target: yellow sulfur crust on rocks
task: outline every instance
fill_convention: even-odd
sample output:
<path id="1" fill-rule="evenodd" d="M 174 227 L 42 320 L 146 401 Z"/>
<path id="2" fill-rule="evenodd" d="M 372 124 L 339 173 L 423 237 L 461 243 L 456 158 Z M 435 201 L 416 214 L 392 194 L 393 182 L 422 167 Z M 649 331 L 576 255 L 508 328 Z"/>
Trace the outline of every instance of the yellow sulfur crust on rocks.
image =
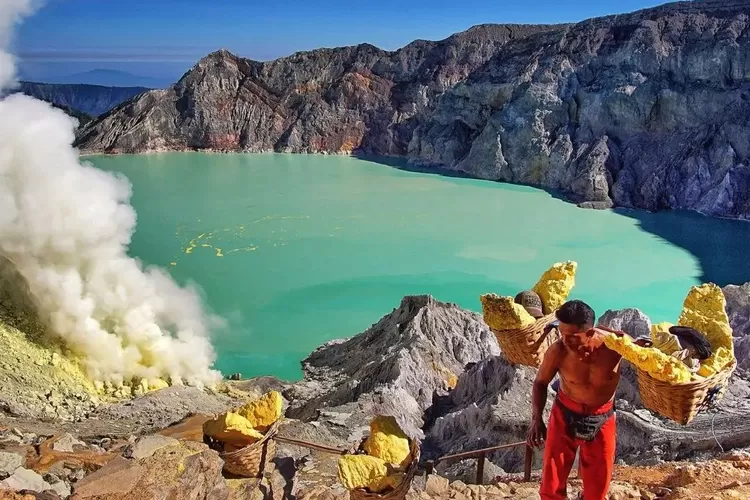
<path id="1" fill-rule="evenodd" d="M 698 286 L 692 287 L 684 302 L 682 311 L 678 320 L 679 325 L 693 328 L 704 334 L 711 345 L 713 352 L 722 347 L 734 354 L 732 332 L 726 310 L 726 302 L 721 288 L 711 282 Z"/>
<path id="2" fill-rule="evenodd" d="M 702 362 L 697 373 L 705 378 L 716 374 L 732 362 L 734 361 L 734 356 L 732 352 L 724 347 L 720 347 L 715 351 L 713 352 L 712 356 Z"/>
<path id="3" fill-rule="evenodd" d="M 263 438 L 263 434 L 257 431 L 246 418 L 237 413 L 228 412 L 204 423 L 203 429 L 203 433 L 220 441 L 238 446 L 245 446 L 253 443 Z"/>
<path id="4" fill-rule="evenodd" d="M 668 322 L 662 322 L 651 325 L 651 339 L 653 343 L 653 347 L 659 349 L 661 352 L 670 355 L 682 349 L 681 348 L 677 337 L 670 333 L 668 329 L 675 325 Z"/>
<path id="5" fill-rule="evenodd" d="M 658 349 L 652 347 L 646 348 L 635 345 L 628 336 L 619 337 L 613 334 L 604 335 L 605 344 L 608 348 L 617 352 L 634 365 L 646 372 L 655 379 L 673 384 L 685 383 L 691 381 L 691 373 L 682 361 L 665 354 Z"/>
<path id="6" fill-rule="evenodd" d="M 542 301 L 544 308 L 544 313 L 549 314 L 559 308 L 566 301 L 569 294 L 575 284 L 575 275 L 577 268 L 577 263 L 573 261 L 565 261 L 567 262 L 556 263 L 541 276 L 539 280 L 533 288 L 533 291 L 538 294 Z"/>
<path id="7" fill-rule="evenodd" d="M 249 421 L 251 427 L 259 431 L 264 432 L 274 423 L 281 418 L 283 402 L 281 394 L 276 391 L 270 391 L 257 400 L 249 402 L 237 411 L 239 415 L 245 418 Z"/>
<path id="8" fill-rule="evenodd" d="M 411 459 L 410 443 L 408 438 L 399 426 L 394 418 L 390 416 L 377 416 L 370 424 L 370 435 L 363 445 L 365 451 L 371 456 L 376 457 L 390 463 L 400 466 L 408 465 Z"/>
<path id="9" fill-rule="evenodd" d="M 381 459 L 367 455 L 348 455 L 340 458 L 338 462 L 338 477 L 344 487 L 350 490 L 362 488 L 367 488 L 376 493 L 382 491 L 388 487 L 388 469 L 385 461 Z"/>
<path id="10" fill-rule="evenodd" d="M 516 304 L 512 297 L 503 297 L 496 294 L 486 294 L 479 297 L 482 305 L 484 320 L 491 329 L 501 331 L 523 328 L 532 324 L 536 321 L 520 304 Z"/>

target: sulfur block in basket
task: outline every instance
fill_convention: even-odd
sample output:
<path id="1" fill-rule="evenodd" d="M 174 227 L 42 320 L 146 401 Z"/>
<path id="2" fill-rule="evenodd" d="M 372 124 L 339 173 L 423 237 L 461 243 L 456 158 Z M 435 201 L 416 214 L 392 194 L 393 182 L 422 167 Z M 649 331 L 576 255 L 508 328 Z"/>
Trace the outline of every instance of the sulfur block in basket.
<path id="1" fill-rule="evenodd" d="M 345 488 L 351 490 L 361 488 L 367 488 L 371 491 L 376 493 L 382 491 L 388 487 L 388 468 L 385 461 L 379 458 L 366 455 L 347 455 L 340 458 L 338 462 L 338 473 L 339 479 Z"/>
<path id="2" fill-rule="evenodd" d="M 225 443 L 229 443 L 240 447 L 249 445 L 263 438 L 264 435 L 256 430 L 246 418 L 236 413 L 228 412 L 204 423 L 203 430 L 205 434 Z"/>
<path id="3" fill-rule="evenodd" d="M 541 276 L 539 280 L 533 288 L 533 291 L 538 294 L 541 299 L 544 306 L 544 314 L 550 314 L 564 304 L 570 292 L 575 284 L 575 276 L 577 268 L 577 263 L 573 261 L 565 261 L 567 262 L 556 263 Z"/>
<path id="4" fill-rule="evenodd" d="M 283 402 L 281 394 L 276 391 L 270 391 L 257 400 L 249 402 L 237 411 L 237 413 L 248 420 L 254 429 L 264 432 L 281 417 Z"/>
<path id="5" fill-rule="evenodd" d="M 648 373 L 654 379 L 674 384 L 685 383 L 691 381 L 691 373 L 683 362 L 652 347 L 646 348 L 638 346 L 627 336 L 619 337 L 613 334 L 604 335 L 605 346 L 617 352 L 634 365 Z"/>
<path id="6" fill-rule="evenodd" d="M 364 449 L 368 455 L 373 456 L 398 466 L 407 466 L 411 460 L 411 452 L 409 439 L 399 426 L 395 419 L 390 416 L 378 416 L 370 422 L 370 434 L 363 446 Z"/>
<path id="7" fill-rule="evenodd" d="M 690 327 L 704 334 L 711 345 L 713 352 L 723 347 L 733 353 L 733 346 L 732 331 L 726 311 L 726 302 L 721 288 L 711 282 L 700 286 L 692 287 L 684 302 L 683 309 L 678 320 L 678 325 Z"/>
<path id="8" fill-rule="evenodd" d="M 734 357 L 733 353 L 724 347 L 719 347 L 710 357 L 702 362 L 697 373 L 704 377 L 708 377 L 714 375 L 734 361 Z"/>
<path id="9" fill-rule="evenodd" d="M 518 329 L 523 328 L 532 324 L 536 321 L 520 304 L 516 304 L 512 297 L 503 297 L 496 294 L 486 294 L 479 297 L 482 305 L 484 320 L 490 328 L 500 331 Z"/>
<path id="10" fill-rule="evenodd" d="M 668 329 L 675 325 L 668 322 L 654 323 L 651 329 L 651 339 L 653 343 L 653 347 L 658 349 L 662 352 L 670 355 L 682 349 L 676 336 L 670 333 Z"/>

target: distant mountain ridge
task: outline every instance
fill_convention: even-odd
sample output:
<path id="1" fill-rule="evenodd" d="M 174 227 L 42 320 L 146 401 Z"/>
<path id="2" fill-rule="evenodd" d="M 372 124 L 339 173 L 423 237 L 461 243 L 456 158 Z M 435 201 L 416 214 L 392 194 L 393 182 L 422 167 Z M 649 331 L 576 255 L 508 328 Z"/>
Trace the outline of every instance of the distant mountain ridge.
<path id="1" fill-rule="evenodd" d="M 69 108 L 93 117 L 103 114 L 120 104 L 150 89 L 142 87 L 110 87 L 81 84 L 53 84 L 29 82 L 21 82 L 20 91 L 35 98 L 49 102 L 62 107 Z"/>
<path id="2" fill-rule="evenodd" d="M 145 87 L 150 89 L 165 88 L 169 86 L 172 82 L 166 79 L 143 76 L 124 71 L 107 69 L 94 69 L 69 75 L 32 79 L 35 80 L 41 80 L 45 83 L 66 84 L 80 84 L 97 85 L 111 87 Z"/>
<path id="3" fill-rule="evenodd" d="M 707 1 L 674 3 L 636 12 L 553 26 L 481 25 L 437 42 L 417 40 L 392 53 L 368 44 L 310 51 L 263 63 L 241 58 L 221 49 L 203 58 L 171 88 L 146 92 L 83 128 L 76 144 L 84 151 L 113 153 L 158 150 L 202 150 L 361 153 L 406 157 L 412 163 L 458 171 L 480 178 L 531 185 L 553 190 L 586 207 L 630 207 L 650 210 L 689 209 L 716 216 L 750 219 L 750 57 L 750 0 Z"/>

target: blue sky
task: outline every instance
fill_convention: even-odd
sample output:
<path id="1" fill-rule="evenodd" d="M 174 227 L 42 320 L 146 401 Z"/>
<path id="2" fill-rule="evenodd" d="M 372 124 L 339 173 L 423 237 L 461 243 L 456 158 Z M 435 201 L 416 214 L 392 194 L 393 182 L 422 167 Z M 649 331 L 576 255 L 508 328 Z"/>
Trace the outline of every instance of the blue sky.
<path id="1" fill-rule="evenodd" d="M 22 62 L 22 71 L 37 75 L 52 74 L 63 75 L 97 68 L 116 69 L 158 78 L 176 78 L 204 55 L 222 46 L 237 54 L 259 60 L 273 59 L 301 50 L 368 42 L 385 49 L 396 49 L 415 39 L 441 39 L 476 24 L 489 23 L 553 23 L 578 21 L 591 17 L 632 11 L 665 3 L 661 1 L 637 0 L 535 0 L 519 1 L 485 0 L 383 0 L 364 2 L 337 0 L 128 0 L 49 0 L 29 19 L 17 31 L 14 47 Z"/>

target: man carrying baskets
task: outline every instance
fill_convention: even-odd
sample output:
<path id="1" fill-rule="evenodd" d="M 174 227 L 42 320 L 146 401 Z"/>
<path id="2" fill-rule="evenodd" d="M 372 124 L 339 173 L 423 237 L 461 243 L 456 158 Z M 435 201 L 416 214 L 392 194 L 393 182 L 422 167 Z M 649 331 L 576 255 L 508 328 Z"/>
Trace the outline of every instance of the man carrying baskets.
<path id="1" fill-rule="evenodd" d="M 557 321 L 549 327 L 558 327 L 561 339 L 549 347 L 537 374 L 532 393 L 532 420 L 528 435 L 528 445 L 535 447 L 545 444 L 540 495 L 542 500 L 567 500 L 567 480 L 575 459 L 576 451 L 580 448 L 580 472 L 583 482 L 583 500 L 605 500 L 613 473 L 616 443 L 616 429 L 614 409 L 614 398 L 620 376 L 619 371 L 621 356 L 604 345 L 602 330 L 594 328 L 595 314 L 591 307 L 579 300 L 565 302 L 556 312 Z M 560 385 L 546 428 L 543 419 L 549 384 L 559 375 Z M 638 338 L 635 342 L 643 346 L 651 341 L 647 338 Z M 620 335 L 624 332 L 612 332 Z"/>

